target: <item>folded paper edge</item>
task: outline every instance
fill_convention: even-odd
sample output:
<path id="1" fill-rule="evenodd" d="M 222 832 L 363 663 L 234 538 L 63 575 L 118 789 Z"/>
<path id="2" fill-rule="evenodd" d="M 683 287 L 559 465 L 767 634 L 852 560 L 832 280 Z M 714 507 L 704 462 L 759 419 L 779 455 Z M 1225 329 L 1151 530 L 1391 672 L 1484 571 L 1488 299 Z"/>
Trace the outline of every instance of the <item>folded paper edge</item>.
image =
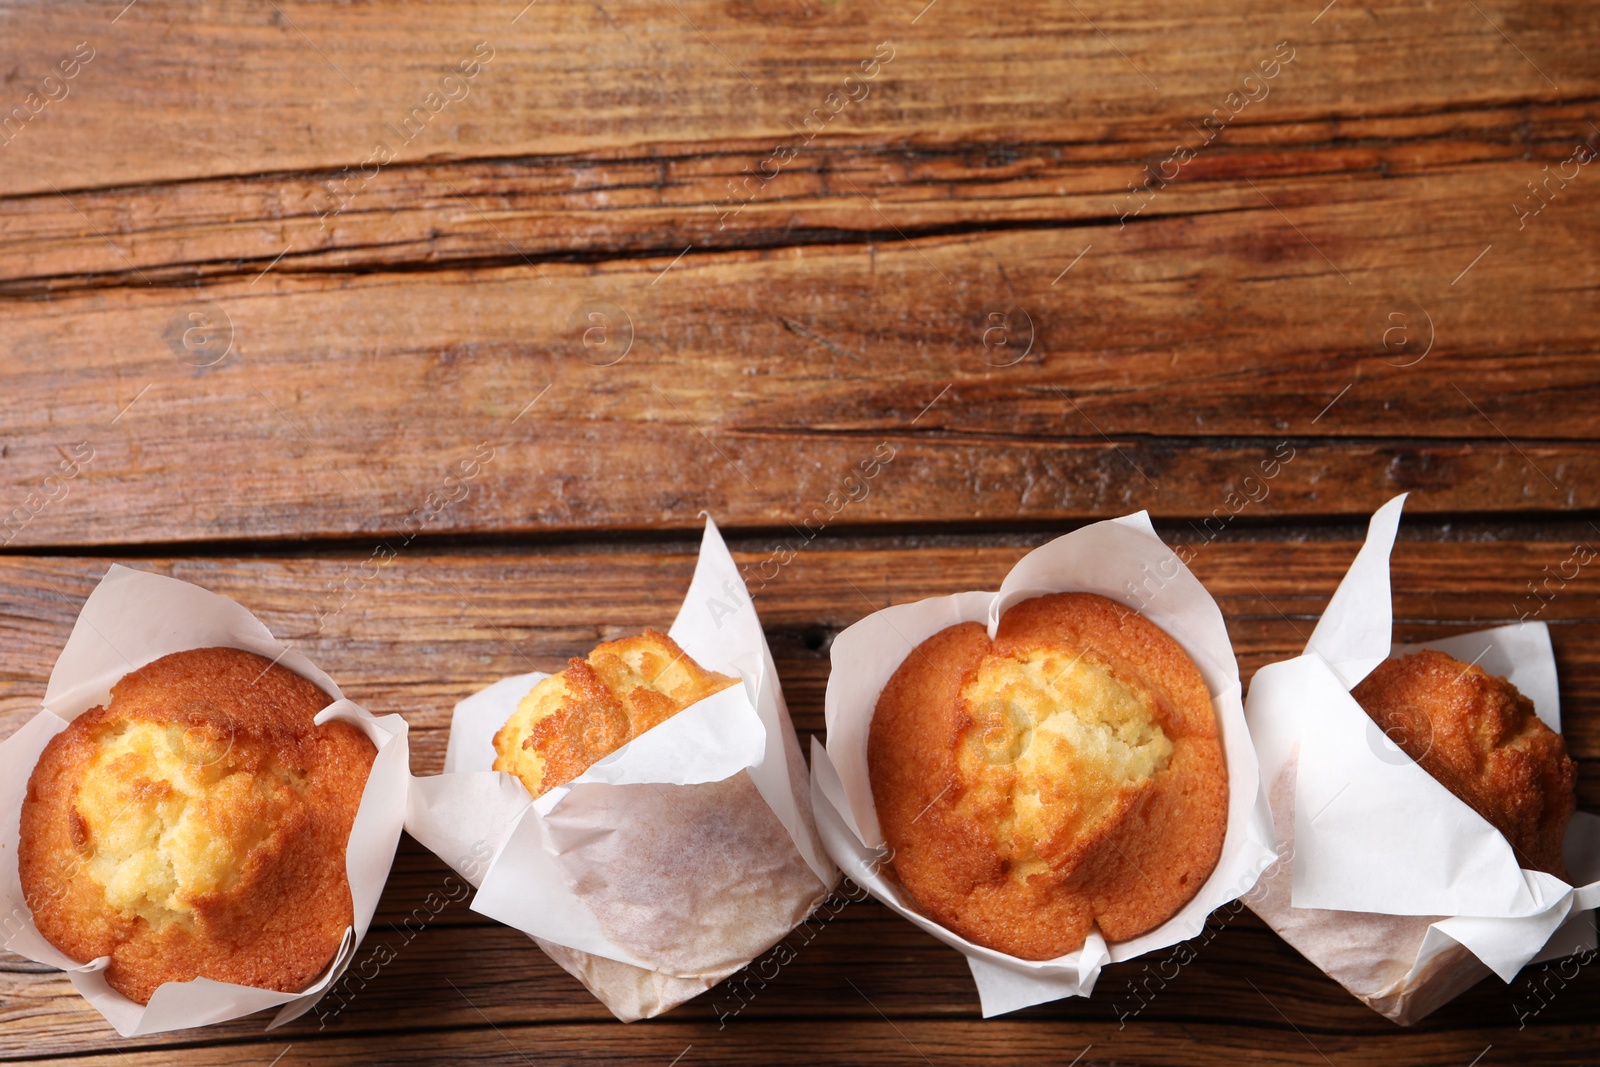
<path id="1" fill-rule="evenodd" d="M 1239 892 L 1212 904 L 1207 913 L 1248 892 L 1276 858 L 1275 840 L 1256 753 L 1249 736 L 1236 660 L 1217 601 L 1180 558 L 1178 574 L 1186 574 L 1204 594 L 1214 619 L 1208 618 L 1197 625 L 1219 624 L 1228 648 L 1231 673 L 1225 670 L 1220 689 L 1211 694 L 1218 717 L 1219 732 L 1227 730 L 1219 701 L 1234 715 L 1241 742 L 1233 753 L 1223 752 L 1229 766 L 1230 798 L 1234 789 L 1243 788 L 1249 796 L 1248 809 L 1240 824 L 1246 835 L 1234 860 L 1243 870 Z M 1055 993 L 991 1012 L 985 1003 L 984 1017 L 1062 997 L 1089 995 L 1104 964 L 1155 951 L 1190 939 L 1205 927 L 1206 916 L 1202 915 L 1198 924 L 1188 923 L 1178 914 L 1152 931 L 1121 944 L 1136 943 L 1193 927 L 1188 933 L 1122 956 L 1101 939 L 1097 929 L 1090 936 L 1100 944 L 1103 958 L 1097 963 L 1088 962 L 1084 949 L 1052 961 L 1026 961 L 971 943 L 929 919 L 906 911 L 899 903 L 872 892 L 882 903 L 935 936 L 980 966 L 969 966 L 983 1002 L 987 975 L 991 985 L 1003 974 L 1019 977 L 1040 964 L 1080 967 L 1079 975 L 1072 983 L 1030 974 L 1025 977 L 1028 986 L 1054 987 Z M 850 865 L 834 851 L 822 824 L 823 805 L 861 848 L 870 850 L 861 831 L 860 818 L 826 743 L 813 737 L 812 753 L 813 803 L 818 810 L 818 828 L 837 865 L 849 876 Z M 992 639 L 1002 599 L 1019 591 L 1008 588 L 1012 573 L 1030 556 L 1086 531 L 1117 524 L 1154 540 L 1176 559 L 1176 555 L 1155 532 L 1147 513 L 1143 511 L 1091 524 L 1061 536 L 1031 551 L 1011 569 L 991 598 L 987 619 Z M 825 723 L 830 737 L 840 714 L 832 697 L 831 676 L 840 663 L 837 654 L 830 654 L 830 688 L 825 708 Z M 892 605 L 861 618 L 834 638 L 835 651 L 848 641 L 850 633 L 874 617 L 892 611 L 903 605 Z M 1217 867 L 1195 895 L 1199 898 L 1219 873 L 1230 844 L 1226 840 Z M 978 595 L 977 590 L 913 602 L 919 604 Z M 1008 1003 L 1011 998 L 995 990 L 989 999 L 996 1004 Z M 1230 827 L 1234 818 L 1230 799 Z"/>
<path id="2" fill-rule="evenodd" d="M 748 605 L 754 627 L 751 652 L 760 652 L 761 663 L 753 665 L 756 674 L 752 679 L 741 665 L 734 667 L 743 680 L 740 690 L 755 724 L 763 733 L 763 748 L 744 766 L 732 771 L 720 781 L 743 772 L 749 774 L 758 792 L 784 828 L 792 846 L 817 879 L 821 893 L 816 902 L 823 900 L 839 880 L 839 874 L 814 827 L 804 825 L 804 817 L 813 815 L 809 799 L 803 800 L 809 787 L 809 775 L 791 784 L 801 825 L 790 825 L 792 820 L 783 818 L 751 771 L 764 762 L 776 758 L 783 762 L 783 777 L 793 777 L 786 756 L 791 743 L 795 754 L 801 754 L 798 736 L 788 715 L 774 661 L 751 596 L 712 517 L 702 511 L 705 519 L 700 549 L 697 555 L 695 569 L 671 628 L 676 631 L 680 622 L 690 610 L 698 581 L 722 565 L 731 568 L 738 580 L 744 601 L 735 603 L 732 611 L 736 613 Z M 542 818 L 539 801 L 530 800 L 527 808 L 522 811 L 499 841 L 475 885 L 488 880 L 507 846 L 517 835 L 520 822 L 529 817 Z M 589 779 L 588 774 L 601 764 L 622 759 L 624 751 L 637 742 L 636 738 L 601 759 L 566 786 L 608 783 Z M 550 944 L 557 945 L 568 951 L 596 956 L 621 965 L 643 970 L 651 970 L 636 960 L 619 960 L 612 956 L 550 940 Z M 447 751 L 455 751 L 456 715 L 463 703 L 511 680 L 504 677 L 481 688 L 457 704 L 453 714 Z M 764 700 L 771 700 L 780 731 L 788 735 L 779 737 L 775 753 L 772 744 L 772 731 L 761 710 Z M 493 773 L 514 782 L 514 777 L 499 772 L 447 771 L 443 774 L 413 779 L 413 781 L 433 781 L 459 774 Z M 423 829 L 423 822 L 408 804 L 407 828 Z M 548 939 L 511 923 L 505 923 L 541 945 Z M 680 716 L 676 715 L 652 728 L 649 733 L 669 727 Z M 430 851 L 444 858 L 430 842 L 414 833 Z M 559 804 L 558 797 L 545 806 L 545 811 Z M 725 587 L 718 591 L 731 597 L 734 591 Z M 714 660 L 721 657 L 702 654 L 703 659 Z M 437 840 L 437 836 L 423 830 L 427 837 Z M 804 770 L 803 755 L 798 762 Z M 561 790 L 563 797 L 568 788 L 564 786 Z M 716 693 L 704 700 L 716 699 Z M 688 711 L 705 700 L 683 710 Z M 476 897 L 472 906 L 476 910 Z"/>
<path id="3" fill-rule="evenodd" d="M 168 591 L 182 589 L 184 595 L 208 602 L 229 617 L 225 623 L 253 632 L 249 635 L 266 647 L 282 651 L 274 661 L 316 685 L 332 699 L 313 719 L 319 725 L 331 716 L 352 720 L 375 744 L 374 772 L 387 751 L 402 753 L 401 765 L 393 772 L 403 775 L 401 788 L 408 791 L 409 765 L 408 726 L 400 715 L 377 716 L 345 696 L 331 676 L 277 638 L 252 610 L 233 598 L 179 578 L 112 563 L 78 610 L 73 627 L 56 658 L 39 711 L 0 745 L 4 746 L 47 717 L 65 725 L 71 723 L 49 707 L 50 703 L 82 703 L 81 692 L 87 685 L 57 680 L 57 668 L 76 638 L 81 642 L 80 629 L 88 624 L 100 641 L 111 642 L 85 619 L 101 588 L 127 583 Z M 64 968 L 76 990 L 123 1038 L 195 1028 L 225 1022 L 304 1001 L 308 1010 L 340 976 L 364 937 L 387 879 L 402 827 L 403 803 L 399 814 L 378 812 L 374 794 L 385 786 L 370 772 L 352 826 L 352 838 L 365 810 L 374 812 L 366 822 L 381 819 L 383 824 L 370 832 L 382 836 L 373 849 L 387 851 L 390 857 L 383 876 L 369 893 L 370 907 L 356 902 L 355 879 L 349 879 L 349 853 L 347 841 L 347 878 L 351 883 L 355 926 L 350 927 L 325 971 L 305 989 L 293 994 L 206 979 L 210 985 L 269 995 L 261 1005 L 197 1023 L 145 1026 L 150 1006 L 140 1005 L 108 987 L 105 996 L 113 999 L 110 1012 L 89 1000 L 81 982 L 105 969 L 101 960 Z M 206 646 L 179 641 L 163 655 Z M 26 916 L 26 927 L 36 929 L 24 900 L 18 907 Z M 188 985 L 192 982 L 168 982 L 156 989 Z M 387 735 L 382 743 L 372 738 L 374 732 Z M 51 967 L 58 965 L 52 960 L 33 960 Z M 133 664 L 130 673 L 154 660 Z M 248 648 L 244 650 L 261 653 L 261 648 Z M 393 822 L 392 835 L 386 824 Z"/>

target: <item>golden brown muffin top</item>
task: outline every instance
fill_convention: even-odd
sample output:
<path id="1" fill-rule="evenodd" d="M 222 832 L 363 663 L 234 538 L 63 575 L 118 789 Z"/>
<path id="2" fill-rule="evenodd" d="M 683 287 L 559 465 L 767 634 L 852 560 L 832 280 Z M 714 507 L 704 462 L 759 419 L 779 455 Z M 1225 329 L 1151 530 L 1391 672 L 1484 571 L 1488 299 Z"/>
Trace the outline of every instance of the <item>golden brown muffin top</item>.
<path id="1" fill-rule="evenodd" d="M 1350 693 L 1385 734 L 1433 777 L 1500 831 L 1510 842 L 1522 867 L 1568 879 L 1561 851 L 1568 821 L 1575 808 L 1576 765 L 1568 756 L 1563 738 L 1538 719 L 1532 704 L 1509 681 L 1435 650 L 1425 650 L 1381 663 Z"/>
<path id="2" fill-rule="evenodd" d="M 585 658 L 571 658 L 566 669 L 537 683 L 493 739 L 497 755 L 492 769 L 516 775 L 534 797 L 577 778 L 593 763 L 691 705 L 736 683 L 738 679 L 703 669 L 668 636 L 647 628 L 643 635 L 602 643 Z"/>
<path id="3" fill-rule="evenodd" d="M 48 941 L 79 962 L 110 955 L 107 979 L 112 988 L 143 1005 L 162 983 L 201 977 L 295 993 L 328 966 L 354 916 L 344 850 L 376 748 L 348 722 L 312 723 L 331 699 L 311 682 L 253 653 L 231 648 L 205 648 L 170 654 L 130 673 L 113 686 L 110 701 L 81 715 L 48 743 L 32 773 L 21 814 L 19 874 L 36 925 Z"/>
<path id="4" fill-rule="evenodd" d="M 976 622 L 952 626 L 923 641 L 904 661 L 881 692 L 869 734 L 869 773 L 878 816 L 897 877 L 924 913 L 970 940 L 1025 959 L 1051 959 L 1078 949 L 1095 923 L 1110 941 L 1134 938 L 1167 920 L 1196 893 L 1219 859 L 1227 818 L 1227 775 L 1208 689 L 1197 667 L 1170 636 L 1135 612 L 1097 594 L 1067 593 L 1031 598 L 1008 609 L 992 642 Z"/>

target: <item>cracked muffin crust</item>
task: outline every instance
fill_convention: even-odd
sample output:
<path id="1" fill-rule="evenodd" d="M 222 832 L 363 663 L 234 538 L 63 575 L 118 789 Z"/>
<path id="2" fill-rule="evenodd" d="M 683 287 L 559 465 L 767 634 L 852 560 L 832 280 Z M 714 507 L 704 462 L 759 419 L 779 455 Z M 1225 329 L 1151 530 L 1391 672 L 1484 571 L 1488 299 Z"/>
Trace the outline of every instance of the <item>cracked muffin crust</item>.
<path id="1" fill-rule="evenodd" d="M 1211 697 L 1199 670 L 1174 639 L 1136 612 L 1095 594 L 1069 593 L 1035 597 L 1012 606 L 1002 618 L 994 642 L 977 623 L 958 624 L 933 635 L 909 654 L 880 694 L 868 739 L 869 778 L 895 875 L 924 913 L 975 943 L 1026 959 L 1051 959 L 1079 949 L 1094 926 L 1111 942 L 1135 937 L 1165 922 L 1195 894 L 1218 862 L 1227 821 L 1227 774 Z"/>
<path id="2" fill-rule="evenodd" d="M 110 701 L 81 715 L 49 742 L 32 772 L 21 813 L 18 864 L 22 887 L 38 929 L 54 946 L 81 963 L 109 955 L 108 984 L 143 1005 L 162 983 L 206 978 L 287 992 L 303 990 L 329 965 L 354 917 L 344 851 L 377 749 L 358 729 L 345 722 L 312 723 L 331 699 L 312 683 L 254 653 L 230 648 L 205 648 L 170 654 L 129 673 L 112 688 Z"/>
<path id="3" fill-rule="evenodd" d="M 1569 758 L 1563 738 L 1538 719 L 1531 702 L 1506 680 L 1436 650 L 1425 650 L 1381 663 L 1350 692 L 1383 732 L 1433 777 L 1495 827 L 1510 842 L 1521 866 L 1569 880 L 1561 854 L 1567 826 L 1575 807 L 1576 764 Z"/>
<path id="4" fill-rule="evenodd" d="M 497 756 L 492 769 L 516 775 L 534 797 L 577 778 L 593 763 L 691 705 L 738 682 L 738 679 L 702 668 L 668 636 L 647 628 L 643 635 L 602 643 L 585 658 L 570 658 L 567 668 L 538 682 L 493 739 Z"/>

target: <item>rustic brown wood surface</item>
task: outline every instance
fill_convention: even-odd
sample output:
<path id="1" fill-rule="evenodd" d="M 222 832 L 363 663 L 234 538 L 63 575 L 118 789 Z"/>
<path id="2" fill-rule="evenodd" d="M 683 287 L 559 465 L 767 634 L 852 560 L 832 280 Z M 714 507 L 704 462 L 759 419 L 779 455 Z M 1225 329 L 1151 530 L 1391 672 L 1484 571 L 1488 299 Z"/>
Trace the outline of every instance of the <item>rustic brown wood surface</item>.
<path id="1" fill-rule="evenodd" d="M 747 565 L 786 539 L 805 547 L 756 598 L 798 731 L 820 734 L 831 636 L 879 606 L 996 584 L 1028 548 L 1087 521 L 1146 508 L 1222 605 L 1244 676 L 1301 648 L 1380 502 L 1410 491 L 1394 577 L 1398 636 L 1443 635 L 1535 615 L 1551 624 L 1581 807 L 1600 812 L 1600 579 L 1573 549 L 1600 544 L 1600 177 L 1600 7 L 1528 0 L 1385 6 L 1327 4 L 919 0 L 523 0 L 452 5 L 114 2 L 0 6 L 0 738 L 30 717 L 83 598 L 114 560 L 174 575 L 239 599 L 374 711 L 408 718 L 416 773 L 440 769 L 452 704 L 501 675 L 554 667 L 603 638 L 670 621 L 691 571 L 702 509 L 712 512 Z M 406 838 L 371 934 L 397 957 L 334 1017 L 264 1033 L 265 1018 L 124 1041 L 53 971 L 0 952 L 0 1061 L 154 1064 L 582 1063 L 1585 1064 L 1600 1060 L 1597 969 L 1532 968 L 1509 987 L 1491 978 L 1412 1029 L 1398 1029 L 1351 998 L 1249 914 L 1218 913 L 1194 959 L 1133 1014 L 1143 960 L 1108 967 L 1095 994 L 984 1021 L 963 959 L 872 902 L 848 904 L 771 981 L 721 987 L 657 1020 L 623 1027 L 524 937 L 453 902 L 410 939 L 397 924 L 446 883 L 447 868 Z M 885 442 L 895 452 L 863 500 L 841 503 L 843 477 Z M 379 544 L 398 553 L 373 579 L 352 578 Z"/>

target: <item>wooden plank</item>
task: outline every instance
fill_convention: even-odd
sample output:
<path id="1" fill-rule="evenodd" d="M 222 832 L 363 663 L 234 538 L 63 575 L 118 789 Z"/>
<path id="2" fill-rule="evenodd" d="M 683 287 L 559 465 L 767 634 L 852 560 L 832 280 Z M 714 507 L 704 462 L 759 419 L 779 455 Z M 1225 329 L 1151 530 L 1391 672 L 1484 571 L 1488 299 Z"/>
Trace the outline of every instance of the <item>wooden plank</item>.
<path id="1" fill-rule="evenodd" d="M 10 546 L 245 538 L 694 526 L 703 507 L 732 527 L 1018 520 L 1055 522 L 1146 508 L 1161 516 L 1199 518 L 1266 487 L 1257 515 L 1357 514 L 1408 488 L 1416 511 L 1534 512 L 1600 506 L 1593 261 L 1569 271 L 1563 229 L 1484 252 L 1469 221 L 1498 200 L 1450 201 L 1465 216 L 1441 246 L 1428 233 L 1439 212 L 1394 216 L 1410 238 L 1370 237 L 1369 206 L 1354 197 L 1301 226 L 1266 208 L 1129 226 L 1104 259 L 1084 259 L 1065 288 L 1050 284 L 1083 245 L 1036 230 L 942 237 L 878 248 L 845 246 L 487 270 L 227 279 L 197 292 L 159 288 L 79 292 L 0 307 L 8 357 L 0 365 L 0 386 L 12 399 L 3 453 Z M 1435 352 L 1402 366 L 1378 341 L 1391 314 L 1437 323 Z M 473 455 L 494 456 L 461 498 L 424 522 L 412 513 Z M 883 448 L 897 456 L 858 504 L 843 506 L 842 480 Z M 1296 457 L 1268 487 L 1243 483 L 1275 454 Z M 1323 254 L 1373 268 L 1348 286 Z M 1578 232 L 1600 240 L 1600 214 L 1567 212 Z M 93 456 L 75 480 L 58 477 L 75 456 Z M 1559 272 L 1532 292 L 1519 279 Z M 1299 205 L 1268 183 L 1286 213 Z"/>
<path id="2" fill-rule="evenodd" d="M 1600 78 L 1585 49 L 1600 27 L 1593 7 L 1574 2 L 1464 8 L 1276 6 L 1237 0 L 1179 20 L 1157 2 L 1068 8 L 1045 0 L 1024 0 L 1003 12 L 962 3 L 863 5 L 683 2 L 596 6 L 572 0 L 454 4 L 447 17 L 421 2 L 390 6 L 379 19 L 364 9 L 301 3 L 204 8 L 147 0 L 126 13 L 114 0 L 64 15 L 43 2 L 6 10 L 5 32 L 17 71 L 4 104 L 27 109 L 11 130 L 0 192 L 37 192 L 277 170 L 362 168 L 382 142 L 398 160 L 546 155 L 731 137 L 779 143 L 846 83 L 886 40 L 894 56 L 826 126 L 826 132 L 937 144 L 1005 133 L 1019 139 L 1105 140 L 1128 127 L 1175 129 L 1224 105 L 1229 93 L 1254 91 L 1242 81 L 1288 39 L 1293 56 L 1264 98 L 1291 116 L 1323 119 L 1436 110 L 1441 106 L 1582 100 L 1600 93 Z M 46 83 L 81 40 L 93 53 L 69 81 Z M 446 83 L 446 76 L 477 62 L 472 78 Z"/>
<path id="3" fill-rule="evenodd" d="M 295 1041 L 293 1032 L 246 1045 L 146 1050 L 74 1058 L 85 1065 L 210 1064 L 220 1067 L 260 1067 L 287 1049 L 285 1063 L 313 1065 L 380 1061 L 395 1065 L 461 1063 L 522 1067 L 539 1061 L 653 1067 L 671 1063 L 732 1064 L 798 1062 L 855 1067 L 865 1058 L 888 1067 L 925 1067 L 930 1063 L 1065 1063 L 1080 1053 L 1076 1067 L 1183 1063 L 1204 1067 L 1231 1067 L 1241 1062 L 1276 1065 L 1332 1062 L 1353 1067 L 1385 1067 L 1400 1062 L 1426 1067 L 1460 1067 L 1508 1036 L 1489 1028 L 1446 1033 L 1394 1031 L 1379 1038 L 1239 1027 L 1204 1020 L 1153 1024 L 1124 1029 L 1059 1018 L 959 1021 L 875 1019 L 779 1022 L 718 1032 L 714 1023 L 656 1023 L 625 1028 L 615 1023 L 484 1028 L 466 1031 L 422 1032 L 386 1040 L 363 1036 L 324 1041 Z M 1521 1059 L 1555 1067 L 1593 1062 L 1581 1026 L 1513 1034 L 1512 1050 Z"/>
<path id="4" fill-rule="evenodd" d="M 715 90 L 660 121 L 655 63 L 680 63 L 671 41 L 703 49 L 694 73 L 754 90 L 713 52 L 749 57 L 765 76 L 814 87 L 820 68 L 787 63 L 791 29 L 822 58 L 907 17 L 903 12 L 658 9 L 541 5 L 540 54 L 508 43 L 505 83 L 538 103 L 464 119 L 499 99 L 479 92 L 432 126 L 462 151 L 399 156 L 326 216 L 327 147 L 376 117 L 341 63 L 315 42 L 339 39 L 372 91 L 440 68 L 451 36 L 397 29 L 434 15 L 404 7 L 382 31 L 351 36 L 358 15 L 313 7 L 195 13 L 150 2 L 104 26 L 107 44 L 71 84 L 118 92 L 114 109 L 58 100 L 7 144 L 8 174 L 29 197 L 7 203 L 5 292 L 35 298 L 0 303 L 0 388 L 15 399 L 0 445 L 0 536 L 9 547 L 408 533 L 438 483 L 480 443 L 507 445 L 476 492 L 421 524 L 434 534 L 692 526 L 705 506 L 735 529 L 797 527 L 824 510 L 829 525 L 1076 520 L 1143 507 L 1172 518 L 1214 515 L 1281 441 L 1298 457 L 1254 511 L 1263 516 L 1355 514 L 1406 488 L 1417 511 L 1543 511 L 1599 507 L 1592 258 L 1574 255 L 1600 238 L 1581 185 L 1520 223 L 1513 206 L 1590 125 L 1565 62 L 1593 12 L 1558 7 L 1518 13 L 1514 52 L 1485 12 L 1441 38 L 1438 16 L 1368 9 L 1366 20 L 1223 9 L 1181 32 L 1132 8 L 1100 19 L 1029 5 L 998 21 L 947 4 L 919 22 L 905 53 L 942 62 L 885 67 L 879 122 L 834 126 L 725 230 L 725 185 L 774 131 L 758 105 L 715 109 Z M 1201 83 L 1237 65 L 1256 36 L 1283 19 L 1312 35 L 1256 110 L 1246 110 L 1132 226 L 1113 222 L 1127 176 L 1213 101 Z M 221 166 L 216 152 L 164 153 L 139 109 L 173 107 L 201 90 L 144 56 L 158 38 L 164 59 L 204 48 L 228 92 L 206 85 L 206 104 L 262 119 L 229 143 L 287 170 Z M 547 106 L 573 124 L 571 56 L 594 59 L 583 138 L 530 147 L 518 122 Z M 898 464 L 864 501 L 833 513 L 838 481 L 865 459 L 866 435 L 897 449 Z M 1146 62 L 1193 79 L 1136 108 L 1124 85 Z M 44 7 L 5 13 L 19 55 L 43 54 Z M 310 121 L 279 130 L 284 79 L 316 95 Z M 609 40 L 646 35 L 654 51 L 588 55 L 603 15 Z M 1387 50 L 1404 48 L 1415 79 L 1372 78 Z M 1393 94 L 1347 118 L 1355 78 Z M 482 5 L 457 11 L 462 31 L 507 14 Z M 68 135 L 106 146 L 89 159 L 51 147 Z M 1529 49 L 1562 74 L 1562 92 L 1544 84 Z M 647 113 L 659 138 L 648 145 L 625 131 Z M 606 348 L 588 348 L 596 313 L 607 316 Z M 907 137 L 940 105 L 939 135 Z"/>
<path id="5" fill-rule="evenodd" d="M 1534 230 L 1518 239 L 1583 241 L 1591 222 L 1582 217 L 1587 183 L 1560 177 L 1585 172 L 1570 158 L 1580 144 L 1599 141 L 1583 104 L 1478 108 L 1314 121 L 1244 114 L 1166 183 L 1137 198 L 1127 189 L 1157 172 L 1173 148 L 1173 131 L 1118 128 L 1106 142 L 998 140 L 934 145 L 883 144 L 863 136 L 818 139 L 803 149 L 769 183 L 747 191 L 739 183 L 772 147 L 762 142 L 730 141 L 677 145 L 642 156 L 624 149 L 573 156 L 391 164 L 356 184 L 338 170 L 208 178 L 9 198 L 5 203 L 0 295 L 58 293 L 87 286 L 171 284 L 261 273 L 350 272 L 674 254 L 692 244 L 695 250 L 861 242 L 888 244 L 899 238 L 978 229 L 1119 223 L 1141 225 L 1172 215 L 1269 210 L 1253 182 L 1277 181 L 1314 221 L 1325 203 L 1362 202 L 1369 239 L 1420 236 L 1414 216 L 1425 210 L 1431 224 L 1480 230 L 1516 223 L 1519 198 Z M 1524 185 L 1552 174 L 1547 215 Z M 1353 274 L 1363 259 L 1389 259 L 1358 248 L 1344 269 Z M 1078 242 L 1116 250 L 1103 229 Z M 1528 273 L 1525 288 L 1539 288 L 1543 273 Z M 1442 212 L 1441 205 L 1464 201 L 1483 203 Z M 1201 140 L 1179 122 L 1186 145 Z"/>

